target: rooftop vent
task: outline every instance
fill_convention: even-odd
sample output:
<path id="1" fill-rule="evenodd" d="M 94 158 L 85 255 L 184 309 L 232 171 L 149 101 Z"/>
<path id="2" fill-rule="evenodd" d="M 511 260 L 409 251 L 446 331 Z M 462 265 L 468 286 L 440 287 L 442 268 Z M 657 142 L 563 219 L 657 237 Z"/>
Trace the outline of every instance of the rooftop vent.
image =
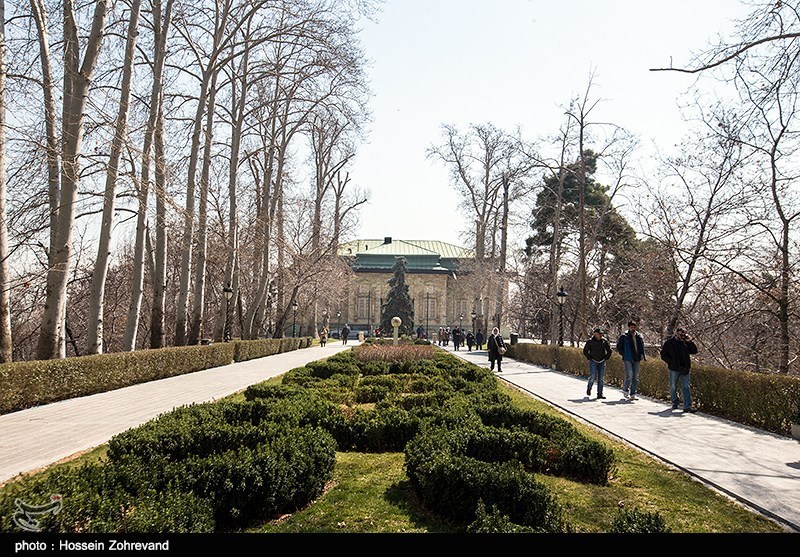
<path id="1" fill-rule="evenodd" d="M 384 240 L 384 244 L 391 244 L 392 242 L 392 237 L 385 237 Z"/>

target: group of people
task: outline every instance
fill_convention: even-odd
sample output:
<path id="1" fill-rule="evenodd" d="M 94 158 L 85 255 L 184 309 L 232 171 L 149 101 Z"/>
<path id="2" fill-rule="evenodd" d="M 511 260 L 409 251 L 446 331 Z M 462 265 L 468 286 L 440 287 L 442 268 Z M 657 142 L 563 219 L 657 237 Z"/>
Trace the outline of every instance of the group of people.
<path id="1" fill-rule="evenodd" d="M 691 404 L 690 374 L 691 366 L 691 355 L 698 353 L 697 347 L 683 327 L 678 327 L 673 335 L 664 342 L 660 350 L 660 358 L 667 364 L 669 372 L 670 395 L 673 410 L 679 409 L 680 399 L 678 393 L 678 382 L 680 386 L 684 412 L 693 413 L 697 411 Z M 629 400 L 636 400 L 640 363 L 646 360 L 645 347 L 643 337 L 637 330 L 637 322 L 628 321 L 628 330 L 618 338 L 615 349 L 622 357 L 625 373 L 623 385 L 623 395 Z M 613 353 L 609 340 L 605 337 L 601 328 L 595 328 L 592 337 L 584 344 L 583 353 L 589 363 L 589 376 L 586 392 L 586 396 L 591 396 L 593 385 L 597 383 L 597 399 L 605 399 L 603 391 L 606 362 L 610 359 Z"/>
<path id="2" fill-rule="evenodd" d="M 464 332 L 463 328 L 457 327 L 440 327 L 436 335 L 436 343 L 441 346 L 448 346 L 451 340 L 456 351 L 466 343 L 468 351 L 472 351 L 474 346 L 478 350 L 483 350 L 483 346 L 485 342 L 484 334 L 479 329 L 476 334 L 471 331 Z"/>

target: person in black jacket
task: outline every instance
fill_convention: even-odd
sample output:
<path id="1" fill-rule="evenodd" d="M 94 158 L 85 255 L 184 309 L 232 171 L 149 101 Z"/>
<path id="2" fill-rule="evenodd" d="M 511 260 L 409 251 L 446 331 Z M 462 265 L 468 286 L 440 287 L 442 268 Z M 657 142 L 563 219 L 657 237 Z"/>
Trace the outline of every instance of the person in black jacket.
<path id="1" fill-rule="evenodd" d="M 585 344 L 582 352 L 589 362 L 589 377 L 586 394 L 590 397 L 593 384 L 597 379 L 597 399 L 603 399 L 607 398 L 603 394 L 604 378 L 606 363 L 610 358 L 612 354 L 612 350 L 609 341 L 603 336 L 601 328 L 595 328 L 593 335 Z"/>
<path id="2" fill-rule="evenodd" d="M 476 349 L 479 350 L 483 350 L 484 339 L 484 335 L 480 329 L 476 334 L 475 339 Z"/>
<path id="3" fill-rule="evenodd" d="M 506 348 L 502 336 L 497 327 L 494 327 L 491 334 L 487 340 L 488 357 L 490 362 L 490 370 L 494 370 L 495 362 L 497 363 L 497 372 L 501 374 L 501 364 L 503 356 L 500 348 L 504 352 Z"/>
<path id="4" fill-rule="evenodd" d="M 683 400 L 683 411 L 691 413 L 697 412 L 691 405 L 690 379 L 691 355 L 698 352 L 697 346 L 691 339 L 684 328 L 678 327 L 675 335 L 666 340 L 662 346 L 660 353 L 661 359 L 666 362 L 669 370 L 670 384 L 670 393 L 673 410 L 677 409 L 679 404 L 677 393 L 677 384 L 680 377 Z"/>
<path id="5" fill-rule="evenodd" d="M 636 400 L 640 362 L 646 360 L 644 341 L 641 335 L 637 330 L 637 323 L 634 321 L 628 321 L 628 331 L 622 334 L 619 338 L 616 345 L 616 351 L 622 356 L 624 368 L 626 373 L 623 385 L 623 390 L 624 396 L 630 400 Z"/>

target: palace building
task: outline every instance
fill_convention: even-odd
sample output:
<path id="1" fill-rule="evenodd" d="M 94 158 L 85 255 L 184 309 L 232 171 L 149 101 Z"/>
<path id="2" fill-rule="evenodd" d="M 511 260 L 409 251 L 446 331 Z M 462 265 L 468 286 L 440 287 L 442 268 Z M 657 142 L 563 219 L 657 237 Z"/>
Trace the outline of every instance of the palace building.
<path id="1" fill-rule="evenodd" d="M 392 276 L 392 268 L 397 257 L 404 257 L 407 262 L 406 280 L 414 308 L 414 330 L 421 324 L 430 340 L 440 327 L 462 326 L 466 330 L 482 330 L 484 334 L 500 321 L 497 311 L 498 291 L 502 287 L 503 296 L 507 297 L 507 284 L 500 286 L 495 273 L 477 270 L 473 251 L 456 245 L 434 240 L 402 240 L 386 237 L 382 239 L 360 239 L 341 244 L 338 254 L 346 259 L 355 275 L 338 308 L 334 309 L 330 318 L 332 331 L 348 323 L 353 334 L 362 331 L 369 337 L 380 322 L 380 309 L 389 291 L 388 281 Z"/>

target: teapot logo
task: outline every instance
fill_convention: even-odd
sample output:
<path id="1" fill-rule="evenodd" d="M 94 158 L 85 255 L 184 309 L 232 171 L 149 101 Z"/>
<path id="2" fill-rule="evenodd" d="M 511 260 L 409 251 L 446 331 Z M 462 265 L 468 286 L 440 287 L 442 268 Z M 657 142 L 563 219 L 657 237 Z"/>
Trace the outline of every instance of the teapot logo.
<path id="1" fill-rule="evenodd" d="M 41 527 L 37 517 L 50 513 L 56 515 L 62 510 L 62 495 L 53 493 L 50 497 L 50 502 L 42 505 L 32 505 L 18 498 L 15 501 L 16 510 L 13 516 L 14 523 L 23 530 L 31 532 L 41 532 Z"/>

